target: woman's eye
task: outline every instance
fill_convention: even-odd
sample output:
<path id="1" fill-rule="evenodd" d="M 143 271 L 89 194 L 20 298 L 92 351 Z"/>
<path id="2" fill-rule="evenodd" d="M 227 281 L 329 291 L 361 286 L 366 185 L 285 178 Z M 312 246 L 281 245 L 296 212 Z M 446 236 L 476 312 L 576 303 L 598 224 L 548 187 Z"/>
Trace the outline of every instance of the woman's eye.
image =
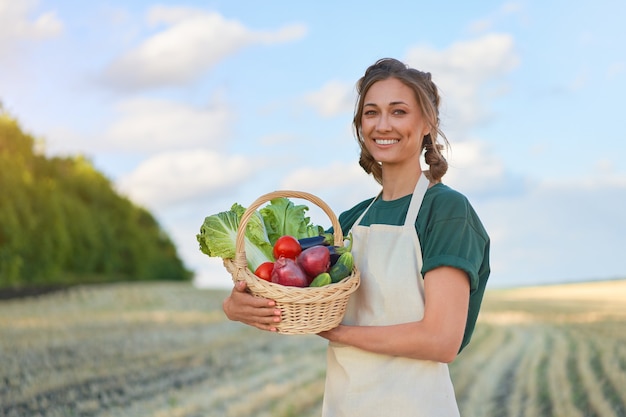
<path id="1" fill-rule="evenodd" d="M 406 111 L 402 109 L 397 109 L 393 111 L 393 114 L 400 114 L 398 115 L 406 114 Z"/>

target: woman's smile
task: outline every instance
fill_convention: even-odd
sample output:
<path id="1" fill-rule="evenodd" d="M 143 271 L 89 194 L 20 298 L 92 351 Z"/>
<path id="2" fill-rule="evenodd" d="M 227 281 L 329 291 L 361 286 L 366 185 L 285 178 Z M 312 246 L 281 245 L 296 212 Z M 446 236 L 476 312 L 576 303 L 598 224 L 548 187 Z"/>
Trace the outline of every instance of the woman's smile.
<path id="1" fill-rule="evenodd" d="M 374 139 L 375 143 L 379 145 L 392 145 L 399 142 L 399 140 L 397 139 Z"/>

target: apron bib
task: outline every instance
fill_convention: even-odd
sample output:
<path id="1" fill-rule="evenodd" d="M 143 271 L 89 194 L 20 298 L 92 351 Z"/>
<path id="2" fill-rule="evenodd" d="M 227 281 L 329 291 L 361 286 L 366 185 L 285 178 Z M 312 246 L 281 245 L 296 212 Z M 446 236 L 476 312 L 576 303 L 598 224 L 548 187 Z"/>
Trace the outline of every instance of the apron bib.
<path id="1" fill-rule="evenodd" d="M 323 417 L 457 417 L 459 413 L 447 365 L 443 363 L 377 354 L 337 343 L 329 343 L 327 354 L 327 370 L 323 409 Z M 415 222 L 429 182 L 423 173 L 416 185 L 403 226 L 374 224 L 368 227 L 358 225 L 369 206 L 352 227 L 354 260 L 361 273 L 361 285 L 350 297 L 342 324 L 372 326 L 397 324 L 422 320 L 424 312 L 424 286 L 421 274 L 422 260 L 421 248 L 415 228 Z"/>

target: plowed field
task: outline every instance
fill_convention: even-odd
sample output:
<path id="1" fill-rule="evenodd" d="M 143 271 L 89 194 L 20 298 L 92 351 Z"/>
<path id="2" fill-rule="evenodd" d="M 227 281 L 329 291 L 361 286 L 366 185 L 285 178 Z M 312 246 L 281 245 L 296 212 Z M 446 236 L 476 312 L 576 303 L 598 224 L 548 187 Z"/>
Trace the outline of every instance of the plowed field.
<path id="1" fill-rule="evenodd" d="M 198 290 L 187 284 L 144 283 L 78 287 L 42 296 L 0 301 L 0 416 L 33 417 L 133 417 L 250 417 L 319 416 L 325 367 L 325 341 L 315 336 L 287 336 L 267 333 L 226 321 L 220 309 L 225 291 Z M 488 291 L 473 342 L 450 367 L 463 417 L 626 416 L 626 281 L 605 282 Z"/>

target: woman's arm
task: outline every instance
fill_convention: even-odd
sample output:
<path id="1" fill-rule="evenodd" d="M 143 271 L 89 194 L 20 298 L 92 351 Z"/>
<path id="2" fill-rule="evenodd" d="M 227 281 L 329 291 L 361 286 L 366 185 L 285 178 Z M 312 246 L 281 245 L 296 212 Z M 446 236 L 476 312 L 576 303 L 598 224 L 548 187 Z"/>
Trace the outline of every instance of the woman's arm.
<path id="1" fill-rule="evenodd" d="M 276 331 L 275 325 L 280 322 L 281 311 L 276 306 L 275 301 L 254 296 L 246 291 L 246 285 L 245 281 L 237 281 L 230 295 L 223 302 L 223 310 L 229 319 L 234 321 L 238 321 L 262 330 Z"/>
<path id="2" fill-rule="evenodd" d="M 356 347 L 376 353 L 449 363 L 455 359 L 463 339 L 468 310 L 470 289 L 468 276 L 464 271 L 451 267 L 440 267 L 427 272 L 424 278 L 425 292 L 425 306 L 424 317 L 420 321 L 388 326 L 347 326 L 341 325 L 319 335 L 331 341 Z"/>

